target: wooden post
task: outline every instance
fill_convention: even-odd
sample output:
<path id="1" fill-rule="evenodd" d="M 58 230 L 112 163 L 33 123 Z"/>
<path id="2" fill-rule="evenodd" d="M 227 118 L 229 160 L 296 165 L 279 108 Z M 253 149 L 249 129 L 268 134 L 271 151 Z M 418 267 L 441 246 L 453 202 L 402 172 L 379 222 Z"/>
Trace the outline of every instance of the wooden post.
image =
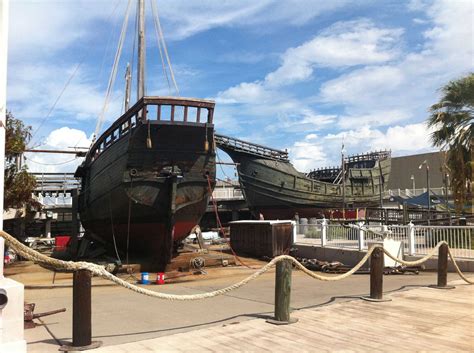
<path id="1" fill-rule="evenodd" d="M 83 346 L 87 346 L 91 344 L 91 272 L 85 270 L 74 271 L 73 284 L 73 347 Z"/>
<path id="2" fill-rule="evenodd" d="M 369 301 L 381 302 L 386 301 L 391 301 L 391 299 L 383 299 L 383 282 L 384 260 L 384 252 L 383 247 L 376 247 L 372 253 L 370 259 L 370 297 L 362 297 L 362 299 Z"/>
<path id="3" fill-rule="evenodd" d="M 71 213 L 71 235 L 73 238 L 77 238 L 79 234 L 79 230 L 78 209 L 78 191 L 77 189 L 73 189 L 72 191 L 71 189 L 72 206 Z"/>
<path id="4" fill-rule="evenodd" d="M 96 348 L 101 345 L 101 341 L 96 341 L 92 342 L 91 338 L 92 334 L 91 321 L 91 272 L 87 270 L 79 270 L 74 272 L 73 279 L 73 322 L 72 345 L 61 346 L 59 350 L 63 351 L 86 350 Z"/>
<path id="5" fill-rule="evenodd" d="M 370 298 L 379 300 L 383 298 L 383 280 L 384 258 L 384 253 L 382 247 L 376 247 L 371 255 L 370 266 Z"/>
<path id="6" fill-rule="evenodd" d="M 291 287 L 292 265 L 291 260 L 285 260 L 278 262 L 276 266 L 275 289 L 275 317 L 271 320 L 267 320 L 267 322 L 280 325 L 289 324 L 296 322 L 298 320 L 290 318 L 290 307 Z"/>
<path id="7" fill-rule="evenodd" d="M 435 286 L 431 286 L 429 287 L 440 289 L 452 289 L 456 287 L 452 286 L 448 286 L 447 283 L 448 256 L 448 246 L 447 244 L 443 244 L 439 247 L 438 256 L 438 264 L 437 285 Z"/>

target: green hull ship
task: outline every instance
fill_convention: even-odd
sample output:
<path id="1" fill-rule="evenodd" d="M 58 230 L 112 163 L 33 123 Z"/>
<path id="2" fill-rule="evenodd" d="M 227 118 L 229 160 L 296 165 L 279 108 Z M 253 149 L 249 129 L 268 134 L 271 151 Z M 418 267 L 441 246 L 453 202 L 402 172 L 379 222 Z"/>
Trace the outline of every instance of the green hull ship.
<path id="1" fill-rule="evenodd" d="M 301 217 L 321 217 L 326 209 L 339 209 L 365 207 L 378 205 L 388 182 L 391 168 L 390 151 L 373 152 L 365 154 L 360 154 L 344 158 L 344 164 L 339 168 L 329 168 L 314 170 L 306 174 L 296 170 L 289 160 L 287 152 L 252 143 L 222 135 L 215 135 L 216 145 L 228 154 L 237 165 L 240 185 L 249 207 L 257 218 L 262 216 L 266 219 L 287 219 L 292 218 L 297 214 Z"/>

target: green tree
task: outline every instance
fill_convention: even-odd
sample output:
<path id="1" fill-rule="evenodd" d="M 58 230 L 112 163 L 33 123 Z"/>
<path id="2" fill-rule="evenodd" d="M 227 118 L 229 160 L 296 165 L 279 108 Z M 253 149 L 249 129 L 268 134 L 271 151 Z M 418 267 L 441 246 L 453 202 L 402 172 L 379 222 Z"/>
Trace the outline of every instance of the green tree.
<path id="1" fill-rule="evenodd" d="M 39 203 L 31 197 L 36 185 L 36 179 L 27 172 L 27 167 L 21 165 L 21 157 L 25 150 L 27 145 L 31 138 L 31 126 L 25 126 L 21 120 L 17 119 L 9 112 L 7 112 L 6 119 L 5 154 L 5 162 L 4 209 L 10 208 L 19 208 L 26 206 L 27 210 L 35 209 L 39 209 Z"/>
<path id="2" fill-rule="evenodd" d="M 449 171 L 451 182 L 451 186 L 454 196 L 457 212 L 463 210 L 466 204 L 472 205 L 472 185 L 473 179 L 472 144 L 474 137 L 474 73 L 471 73 L 465 77 L 450 82 L 441 89 L 442 96 L 439 102 L 431 106 L 430 111 L 430 117 L 427 124 L 434 129 L 431 137 L 434 145 L 439 147 L 447 152 L 446 159 L 446 166 Z"/>

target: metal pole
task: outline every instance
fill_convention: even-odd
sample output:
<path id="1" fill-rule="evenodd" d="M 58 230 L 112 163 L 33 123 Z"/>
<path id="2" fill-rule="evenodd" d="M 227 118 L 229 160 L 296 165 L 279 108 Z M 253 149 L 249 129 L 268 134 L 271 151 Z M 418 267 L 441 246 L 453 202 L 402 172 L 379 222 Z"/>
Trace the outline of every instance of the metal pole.
<path id="1" fill-rule="evenodd" d="M 449 205 L 449 200 L 448 196 L 449 192 L 448 186 L 449 182 L 449 174 L 447 173 L 445 173 L 445 201 L 446 209 L 448 213 L 449 220 L 449 224 L 451 227 L 451 215 Z"/>
<path id="2" fill-rule="evenodd" d="M 342 149 L 341 154 L 342 170 L 341 168 L 342 176 L 342 200 L 343 216 L 344 221 L 345 219 L 345 203 L 346 205 L 345 196 L 345 172 L 344 153 L 344 149 Z"/>
<path id="3" fill-rule="evenodd" d="M 431 206 L 430 189 L 430 185 L 429 170 L 429 166 L 427 162 L 426 166 L 427 182 L 428 204 L 428 223 L 427 221 L 428 226 L 430 225 L 431 213 Z"/>
<path id="4" fill-rule="evenodd" d="M 276 266 L 275 289 L 275 317 L 271 320 L 267 320 L 267 322 L 280 325 L 289 324 L 296 322 L 298 320 L 290 318 L 290 307 L 291 287 L 292 265 L 290 260 L 285 259 L 285 260 L 278 262 Z"/>
<path id="5" fill-rule="evenodd" d="M 0 178 L 0 230 L 3 230 L 3 219 L 4 197 L 4 176 L 5 146 L 6 111 L 6 100 L 7 78 L 8 29 L 9 0 L 2 0 L 0 3 L 0 171 L 1 169 Z"/>
<path id="6" fill-rule="evenodd" d="M 384 207 L 383 200 L 383 178 L 382 174 L 380 174 L 379 179 L 379 198 L 380 208 L 384 209 L 382 208 Z"/>

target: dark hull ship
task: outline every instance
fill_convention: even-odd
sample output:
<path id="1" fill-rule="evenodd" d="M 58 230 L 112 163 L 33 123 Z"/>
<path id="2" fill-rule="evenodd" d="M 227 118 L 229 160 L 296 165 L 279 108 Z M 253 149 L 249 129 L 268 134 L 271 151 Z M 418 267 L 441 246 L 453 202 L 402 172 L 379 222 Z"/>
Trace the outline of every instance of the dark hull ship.
<path id="1" fill-rule="evenodd" d="M 186 237 L 204 214 L 210 193 L 209 180 L 213 189 L 215 177 L 215 161 L 213 117 L 214 103 L 210 101 L 178 98 L 143 97 L 101 135 L 89 151 L 83 164 L 78 169 L 75 175 L 82 178 L 82 190 L 78 200 L 81 221 L 89 236 L 100 239 L 110 246 L 115 243 L 118 249 L 133 256 L 139 256 L 140 261 L 150 261 L 157 267 L 165 267 L 172 255 L 173 243 Z M 178 121 L 176 114 L 177 109 L 183 111 L 182 121 Z M 195 113 L 193 118 L 188 115 L 192 109 Z M 166 109 L 170 116 L 163 116 Z"/>
<path id="2" fill-rule="evenodd" d="M 289 161 L 287 152 L 220 135 L 215 135 L 216 145 L 228 154 L 237 165 L 240 185 L 250 209 L 257 218 L 261 214 L 266 219 L 292 219 L 297 213 L 299 217 L 321 217 L 326 209 L 345 209 L 378 205 L 388 182 L 391 166 L 390 152 L 386 151 L 357 155 L 344 158 L 344 164 L 339 168 L 331 168 L 315 170 L 305 174 L 297 171 Z"/>
<path id="3" fill-rule="evenodd" d="M 112 252 L 124 254 L 151 270 L 163 271 L 173 255 L 176 243 L 185 238 L 198 223 L 205 212 L 210 194 L 214 186 L 215 170 L 214 128 L 213 124 L 214 102 L 200 99 L 145 96 L 145 0 L 138 0 L 136 35 L 138 40 L 137 83 L 137 103 L 129 109 L 131 74 L 128 65 L 126 76 L 125 113 L 119 118 L 92 144 L 82 165 L 78 169 L 75 175 L 82 178 L 81 191 L 78 201 L 81 222 L 85 228 L 87 237 L 100 240 Z M 129 1 L 116 56 L 107 93 L 112 90 L 126 27 L 130 5 Z M 166 57 L 171 78 L 178 92 L 161 29 L 159 28 L 160 53 Z M 160 27 L 156 8 L 153 12 L 155 26 Z M 99 132 L 102 113 L 95 133 Z"/>

